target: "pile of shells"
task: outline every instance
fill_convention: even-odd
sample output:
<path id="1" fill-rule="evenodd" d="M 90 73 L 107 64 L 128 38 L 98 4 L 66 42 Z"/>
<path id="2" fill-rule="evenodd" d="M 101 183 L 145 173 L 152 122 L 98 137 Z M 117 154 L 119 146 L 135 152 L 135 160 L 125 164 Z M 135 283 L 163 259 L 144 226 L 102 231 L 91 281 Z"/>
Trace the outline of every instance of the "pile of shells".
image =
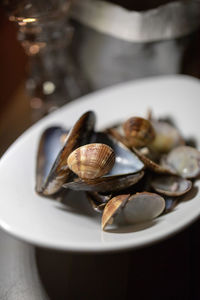
<path id="1" fill-rule="evenodd" d="M 38 149 L 36 172 L 36 192 L 47 197 L 51 197 L 60 193 L 65 189 L 70 189 L 80 191 L 85 191 L 92 208 L 102 214 L 102 229 L 120 219 L 124 223 L 131 224 L 148 221 L 157 217 L 162 214 L 170 212 L 185 194 L 191 190 L 195 179 L 200 173 L 200 153 L 196 148 L 189 146 L 175 126 L 168 120 L 155 120 L 150 113 L 146 119 L 139 117 L 131 117 L 123 123 L 109 128 L 101 132 L 95 132 L 95 113 L 89 110 L 79 118 L 70 131 L 64 129 L 60 127 L 51 127 L 45 130 L 41 137 Z"/>

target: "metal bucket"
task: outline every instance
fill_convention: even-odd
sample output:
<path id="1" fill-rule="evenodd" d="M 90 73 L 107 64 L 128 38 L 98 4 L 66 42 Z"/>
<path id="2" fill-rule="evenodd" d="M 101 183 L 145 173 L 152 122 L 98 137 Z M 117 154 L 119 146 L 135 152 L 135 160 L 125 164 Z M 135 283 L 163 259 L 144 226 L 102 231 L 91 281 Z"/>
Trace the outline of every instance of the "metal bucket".
<path id="1" fill-rule="evenodd" d="M 95 90 L 129 80 L 158 75 L 174 74 L 181 73 L 183 56 L 191 40 L 192 33 L 196 31 L 200 24 L 200 1 L 183 1 L 173 2 L 145 11 L 130 11 L 118 5 L 103 1 L 97 0 L 76 0 L 72 8 L 71 14 L 75 28 L 75 34 L 73 44 L 73 53 L 76 61 L 89 85 L 91 90 Z"/>

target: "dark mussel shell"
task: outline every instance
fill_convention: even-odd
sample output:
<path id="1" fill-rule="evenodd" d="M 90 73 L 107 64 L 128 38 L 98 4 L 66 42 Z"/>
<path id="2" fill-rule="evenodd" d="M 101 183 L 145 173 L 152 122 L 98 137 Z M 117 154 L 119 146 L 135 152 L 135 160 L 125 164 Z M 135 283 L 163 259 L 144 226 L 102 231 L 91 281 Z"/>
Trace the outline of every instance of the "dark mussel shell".
<path id="1" fill-rule="evenodd" d="M 72 128 L 67 136 L 66 141 L 63 147 L 60 151 L 53 165 L 48 174 L 44 179 L 42 184 L 38 184 L 42 180 L 37 179 L 36 191 L 43 195 L 52 195 L 59 191 L 64 183 L 72 174 L 71 170 L 67 167 L 67 159 L 70 153 L 75 149 L 83 145 L 88 143 L 94 129 L 95 119 L 95 115 L 91 110 L 82 115 Z M 41 150 L 41 145 L 44 141 L 41 141 L 38 154 L 38 161 L 40 161 Z M 45 173 L 42 171 L 42 167 L 36 168 L 41 171 L 36 174 L 40 176 Z M 50 147 L 48 151 L 53 151 Z M 40 165 L 41 167 L 41 162 Z"/>
<path id="2" fill-rule="evenodd" d="M 144 173 L 145 172 L 141 171 L 136 173 L 123 175 L 119 176 L 101 177 L 94 180 L 83 180 L 79 178 L 77 178 L 70 182 L 64 184 L 63 187 L 78 191 L 82 190 L 83 191 L 91 191 L 109 193 L 119 191 L 131 186 L 135 184 L 143 177 Z"/>
<path id="3" fill-rule="evenodd" d="M 41 191 L 45 180 L 47 177 L 50 171 L 52 166 L 55 161 L 58 154 L 62 148 L 64 143 L 64 141 L 63 137 L 67 135 L 67 131 L 63 128 L 58 126 L 53 126 L 48 128 L 43 132 L 43 133 L 40 139 L 37 156 L 36 173 L 36 191 L 39 192 Z"/>

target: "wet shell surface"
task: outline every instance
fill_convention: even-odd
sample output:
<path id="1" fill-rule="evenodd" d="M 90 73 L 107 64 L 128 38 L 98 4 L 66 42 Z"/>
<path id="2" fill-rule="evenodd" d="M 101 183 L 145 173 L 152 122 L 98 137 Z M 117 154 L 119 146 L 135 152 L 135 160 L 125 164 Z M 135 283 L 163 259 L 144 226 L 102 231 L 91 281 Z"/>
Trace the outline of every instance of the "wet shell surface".
<path id="1" fill-rule="evenodd" d="M 157 217 L 162 213 L 165 208 L 165 202 L 164 198 L 157 194 L 153 193 L 145 192 L 140 192 L 142 193 L 137 193 L 131 196 L 125 206 L 123 210 L 123 214 L 126 221 L 127 222 L 131 224 L 143 222 L 148 221 Z"/>
<path id="2" fill-rule="evenodd" d="M 150 147 L 154 150 L 158 152 L 165 153 L 169 152 L 169 151 L 178 146 L 184 144 L 184 141 L 177 128 L 166 122 L 162 121 L 154 121 L 156 120 L 152 121 L 152 124 L 155 130 L 155 138 L 151 144 L 150 143 Z"/>
<path id="3" fill-rule="evenodd" d="M 197 177 L 200 173 L 200 152 L 196 149 L 192 147 L 188 146 L 180 146 L 178 147 L 173 149 L 167 156 L 163 163 L 165 166 L 169 166 L 171 168 L 179 175 L 185 178 L 193 178 Z"/>
<path id="4" fill-rule="evenodd" d="M 147 145 L 154 140 L 155 136 L 155 132 L 153 127 L 151 124 L 151 122 L 143 118 L 139 117 L 132 117 L 127 120 L 123 125 L 124 134 L 131 145 L 131 146 L 136 147 L 142 147 Z"/>
<path id="5" fill-rule="evenodd" d="M 83 180 L 79 178 L 77 178 L 70 182 L 65 183 L 62 187 L 67 188 L 74 190 L 81 191 L 91 191 L 108 193 L 115 192 L 119 191 L 134 185 L 135 184 L 144 176 L 144 173 L 145 172 L 141 171 L 136 173 L 123 175 L 121 176 L 110 176 L 106 177 L 106 176 L 98 178 L 91 180 Z"/>
<path id="6" fill-rule="evenodd" d="M 64 134 L 66 137 L 66 130 L 63 128 L 57 126 L 53 126 L 46 129 L 41 136 L 39 144 L 36 162 L 36 191 L 39 192 L 42 190 L 42 187 L 53 165 L 59 152 L 62 148 L 64 143 L 63 142 L 63 138 Z"/>
<path id="7" fill-rule="evenodd" d="M 82 179 L 93 179 L 101 177 L 109 172 L 112 168 L 115 162 L 115 154 L 112 148 L 104 144 L 98 143 L 88 144 L 78 148 L 71 153 L 68 158 L 67 163 L 69 168 Z"/>
<path id="8" fill-rule="evenodd" d="M 130 194 L 126 194 L 124 195 L 119 195 L 111 199 L 106 205 L 103 212 L 102 219 L 102 229 L 104 229 L 107 224 L 111 224 L 113 221 L 113 217 L 118 211 L 118 210 L 124 206 L 130 196 Z"/>
<path id="9" fill-rule="evenodd" d="M 151 185 L 155 191 L 164 195 L 170 196 L 174 196 L 174 197 L 182 195 L 186 193 L 190 190 L 192 186 L 192 182 L 189 180 L 182 178 L 183 177 L 174 176 L 170 175 L 172 176 L 158 176 L 153 178 L 151 182 Z"/>

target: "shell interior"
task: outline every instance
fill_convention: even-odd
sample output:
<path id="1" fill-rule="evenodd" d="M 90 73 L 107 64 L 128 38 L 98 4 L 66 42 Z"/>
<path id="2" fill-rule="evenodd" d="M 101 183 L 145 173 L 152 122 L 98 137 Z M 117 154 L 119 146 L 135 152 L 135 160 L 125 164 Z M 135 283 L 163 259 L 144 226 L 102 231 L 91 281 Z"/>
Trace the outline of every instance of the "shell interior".
<path id="1" fill-rule="evenodd" d="M 93 138 L 93 142 L 99 143 L 103 143 L 109 146 L 114 150 L 115 154 L 115 163 L 113 167 L 108 174 L 107 174 L 103 177 L 114 176 L 118 176 L 126 174 L 130 174 L 141 171 L 144 167 L 143 163 L 137 156 L 121 143 L 112 137 L 105 133 L 101 132 L 98 132 L 94 134 Z"/>
<path id="2" fill-rule="evenodd" d="M 196 149 L 192 147 L 188 146 L 180 146 L 178 147 L 173 149 L 167 156 L 165 160 L 165 164 L 167 164 L 172 168 L 181 176 L 185 178 L 193 178 L 199 175 L 200 173 L 200 152 Z"/>
<path id="3" fill-rule="evenodd" d="M 152 181 L 151 180 L 151 185 L 154 189 L 156 191 L 159 193 L 170 196 L 178 196 L 182 195 L 186 193 L 190 190 L 192 186 L 192 182 L 188 180 L 181 177 L 170 175 L 172 176 L 164 176 L 154 177 Z"/>
<path id="4" fill-rule="evenodd" d="M 64 128 L 56 126 L 52 126 L 52 127 L 47 128 L 43 133 L 40 139 L 39 144 L 37 157 L 36 164 L 36 190 L 39 192 L 47 177 L 55 161 L 57 156 L 61 149 L 62 149 L 64 140 L 62 138 L 67 132 Z"/>
<path id="5" fill-rule="evenodd" d="M 154 193 L 142 192 L 141 193 L 137 193 L 131 196 L 125 206 L 123 210 L 125 220 L 129 223 L 131 224 L 143 222 L 148 221 L 155 218 L 160 215 L 163 211 L 165 207 L 165 202 L 164 198 Z"/>

